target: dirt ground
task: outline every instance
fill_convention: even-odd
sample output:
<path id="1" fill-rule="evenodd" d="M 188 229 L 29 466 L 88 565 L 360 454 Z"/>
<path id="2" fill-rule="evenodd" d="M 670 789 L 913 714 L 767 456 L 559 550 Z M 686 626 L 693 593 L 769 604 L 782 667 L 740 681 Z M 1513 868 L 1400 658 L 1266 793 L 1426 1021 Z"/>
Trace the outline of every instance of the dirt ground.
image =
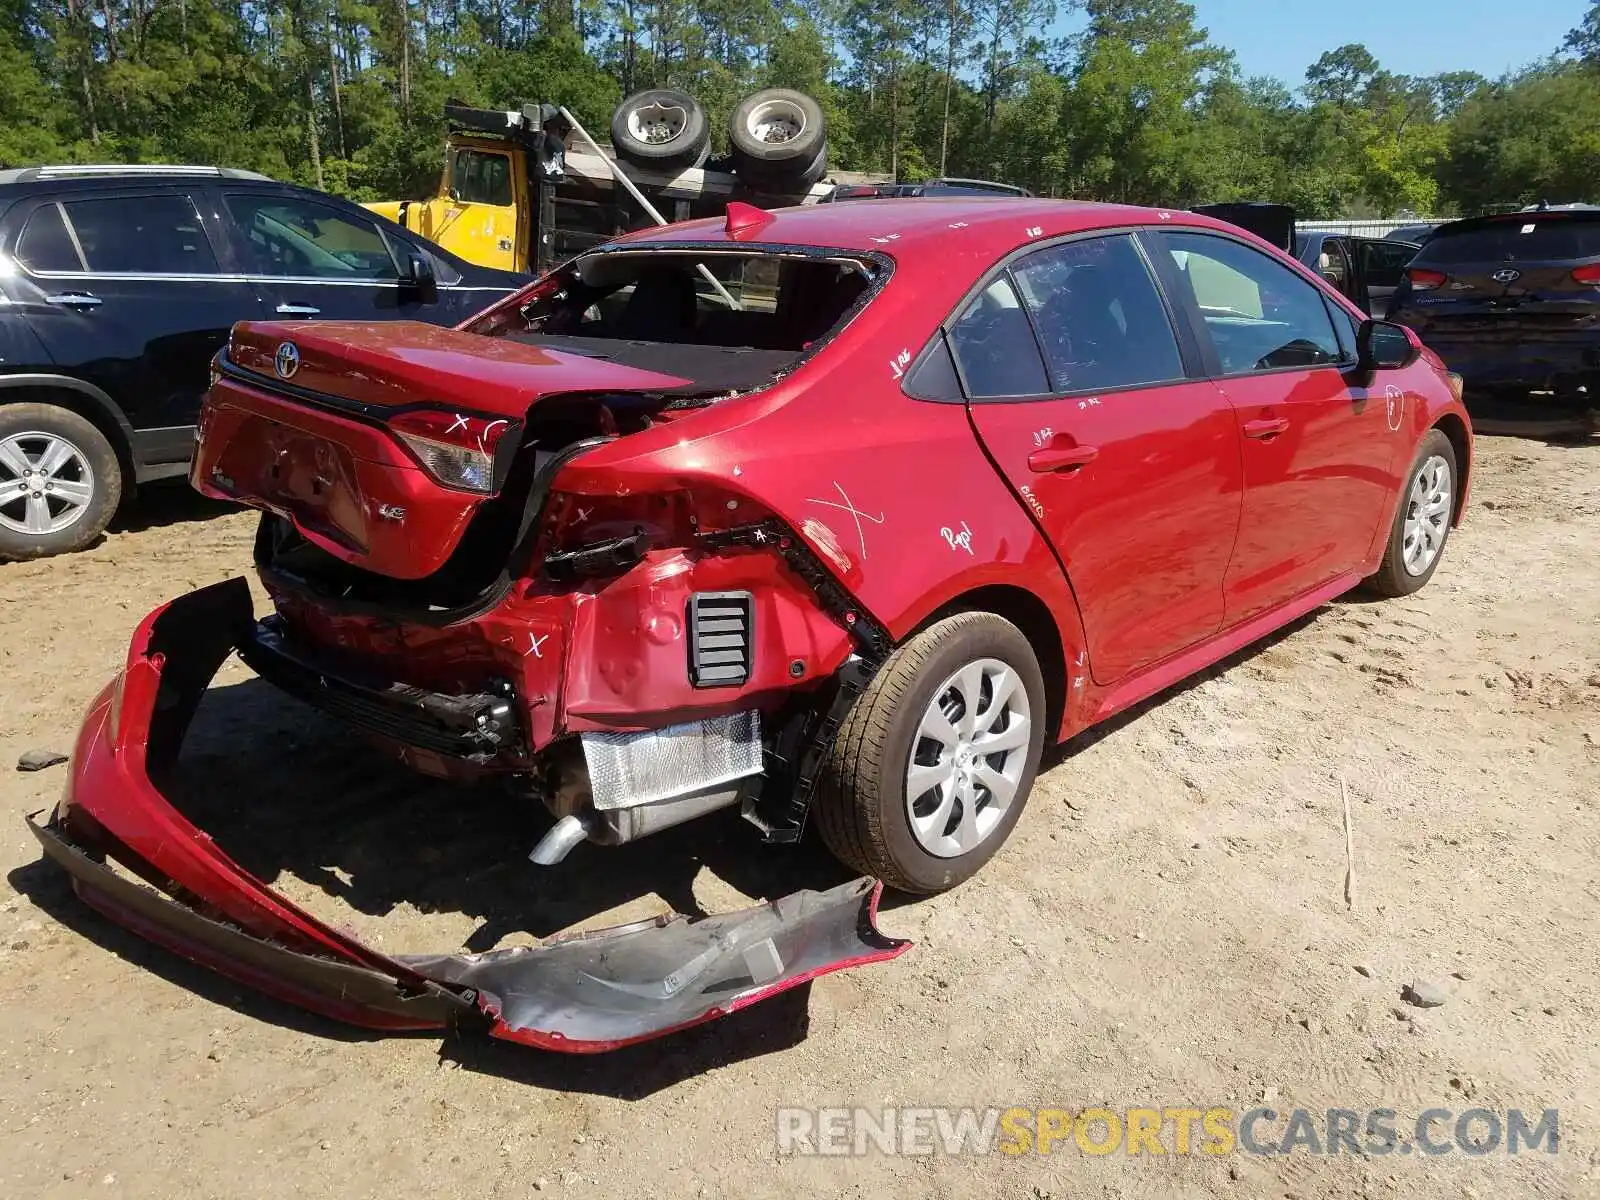
<path id="1" fill-rule="evenodd" d="M 137 519 L 82 556 L 0 567 L 0 851 L 8 885 L 0 899 L 0 1196 L 227 1197 L 448 1195 L 855 1196 L 1600 1197 L 1600 448 L 1482 437 L 1471 511 L 1431 586 L 1404 602 L 1342 601 L 1056 756 L 1011 842 L 975 881 L 942 898 L 887 906 L 881 925 L 918 943 L 898 961 L 832 976 L 734 1018 L 649 1047 L 583 1060 L 458 1037 L 369 1037 L 259 997 L 153 948 L 86 911 L 40 858 L 21 816 L 54 802 L 65 772 L 11 773 L 23 749 L 69 746 L 83 707 L 121 660 L 132 625 L 156 602 L 246 569 L 253 521 L 172 490 L 144 498 Z M 548 818 L 499 798 L 425 785 L 341 738 L 231 664 L 219 678 L 191 738 L 184 804 L 230 853 L 295 899 L 391 951 L 481 949 L 670 908 L 715 910 L 845 877 L 818 848 L 765 849 L 737 818 L 698 824 L 619 850 L 584 848 L 545 874 L 524 859 Z M 1425 1108 L 1560 1109 L 1561 1153 L 1430 1158 L 1088 1157 L 1070 1148 L 1046 1158 L 780 1158 L 774 1134 L 777 1105 L 1224 1106 L 1246 1109 L 1264 1101 L 1280 1110 L 1391 1107 L 1409 1119 Z M 1349 786 L 1356 858 L 1353 912 L 1345 908 L 1341 776 Z M 1415 977 L 1445 988 L 1442 1008 L 1401 1007 L 1400 989 Z"/>

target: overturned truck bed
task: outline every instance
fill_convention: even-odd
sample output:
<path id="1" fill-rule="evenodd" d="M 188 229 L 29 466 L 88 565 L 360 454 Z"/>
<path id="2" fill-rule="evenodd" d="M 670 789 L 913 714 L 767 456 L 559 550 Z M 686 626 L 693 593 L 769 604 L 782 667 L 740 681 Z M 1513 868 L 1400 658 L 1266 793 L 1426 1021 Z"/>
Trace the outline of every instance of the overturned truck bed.
<path id="1" fill-rule="evenodd" d="M 28 819 L 47 855 L 69 872 L 78 895 L 109 918 L 195 962 L 296 1005 L 351 1024 L 382 1030 L 468 1029 L 547 1049 L 589 1053 L 618 1048 L 729 1014 L 831 971 L 895 957 L 910 944 L 879 933 L 874 920 L 881 885 L 865 877 L 822 892 L 805 890 L 738 912 L 693 920 L 673 915 L 485 954 L 383 955 L 320 921 L 244 870 L 170 803 L 158 782 L 172 768 L 196 708 L 217 669 L 254 626 L 248 586 L 237 578 L 181 597 L 146 617 L 134 635 L 125 668 L 92 703 L 80 732 L 64 797 L 48 820 Z"/>

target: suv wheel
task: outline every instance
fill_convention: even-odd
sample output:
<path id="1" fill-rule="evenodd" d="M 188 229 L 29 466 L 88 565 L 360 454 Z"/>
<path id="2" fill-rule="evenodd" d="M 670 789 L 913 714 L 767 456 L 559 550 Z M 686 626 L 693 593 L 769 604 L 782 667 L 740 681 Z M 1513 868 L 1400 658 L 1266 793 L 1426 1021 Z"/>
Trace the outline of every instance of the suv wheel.
<path id="1" fill-rule="evenodd" d="M 1046 704 L 1041 670 L 1026 638 L 1012 623 L 990 613 L 969 612 L 946 618 L 919 632 L 891 656 L 856 703 L 838 735 L 816 795 L 815 810 L 823 840 L 840 860 L 905 892 L 932 893 L 952 888 L 976 872 L 1010 835 L 1028 798 L 1043 746 Z"/>
<path id="2" fill-rule="evenodd" d="M 116 509 L 121 493 L 121 470 L 113 447 L 93 424 L 70 410 L 47 404 L 26 403 L 0 406 L 0 558 L 31 559 L 84 549 L 102 533 Z"/>

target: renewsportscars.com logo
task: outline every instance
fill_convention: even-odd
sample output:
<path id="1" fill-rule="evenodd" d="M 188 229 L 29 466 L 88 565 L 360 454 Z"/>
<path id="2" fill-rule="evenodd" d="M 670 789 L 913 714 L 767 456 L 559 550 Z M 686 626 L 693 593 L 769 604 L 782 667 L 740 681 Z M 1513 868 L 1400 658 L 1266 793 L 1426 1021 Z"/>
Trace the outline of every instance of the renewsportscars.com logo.
<path id="1" fill-rule="evenodd" d="M 1559 1153 L 1559 1111 L 1547 1108 L 1531 1119 L 1520 1110 L 1430 1108 L 1405 1121 L 1395 1109 L 1274 1110 L 1263 1106 L 1242 1111 L 1227 1107 L 1047 1108 L 948 1107 L 814 1108 L 784 1107 L 776 1111 L 776 1141 L 779 1154 L 798 1156 L 862 1156 L 870 1154 L 921 1156 L 1049 1155 L 1054 1153 L 1150 1155 L 1289 1155 L 1422 1156 Z"/>

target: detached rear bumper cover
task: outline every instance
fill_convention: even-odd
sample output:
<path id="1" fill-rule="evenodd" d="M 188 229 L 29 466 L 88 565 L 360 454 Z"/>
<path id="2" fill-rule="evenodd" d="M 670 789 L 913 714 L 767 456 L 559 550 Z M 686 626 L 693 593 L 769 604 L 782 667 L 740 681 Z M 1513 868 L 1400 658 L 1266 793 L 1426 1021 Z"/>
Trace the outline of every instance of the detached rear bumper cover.
<path id="1" fill-rule="evenodd" d="M 542 946 L 477 954 L 387 957 L 320 922 L 243 870 L 170 804 L 153 780 L 172 764 L 201 696 L 224 657 L 252 628 L 249 590 L 242 578 L 191 593 L 149 615 L 134 635 L 125 670 L 92 704 L 78 739 L 66 793 L 49 823 L 29 822 L 47 855 L 70 872 L 76 893 L 105 915 L 181 955 L 248 985 L 329 1017 L 378 1030 L 419 1030 L 461 1026 L 547 1049 L 597 1053 L 720 1017 L 831 971 L 895 957 L 910 943 L 880 934 L 873 923 L 881 884 L 866 878 L 822 892 L 803 891 L 744 911 L 691 921 L 678 915 L 551 941 Z M 144 886 L 104 865 L 108 855 L 162 890 Z"/>

